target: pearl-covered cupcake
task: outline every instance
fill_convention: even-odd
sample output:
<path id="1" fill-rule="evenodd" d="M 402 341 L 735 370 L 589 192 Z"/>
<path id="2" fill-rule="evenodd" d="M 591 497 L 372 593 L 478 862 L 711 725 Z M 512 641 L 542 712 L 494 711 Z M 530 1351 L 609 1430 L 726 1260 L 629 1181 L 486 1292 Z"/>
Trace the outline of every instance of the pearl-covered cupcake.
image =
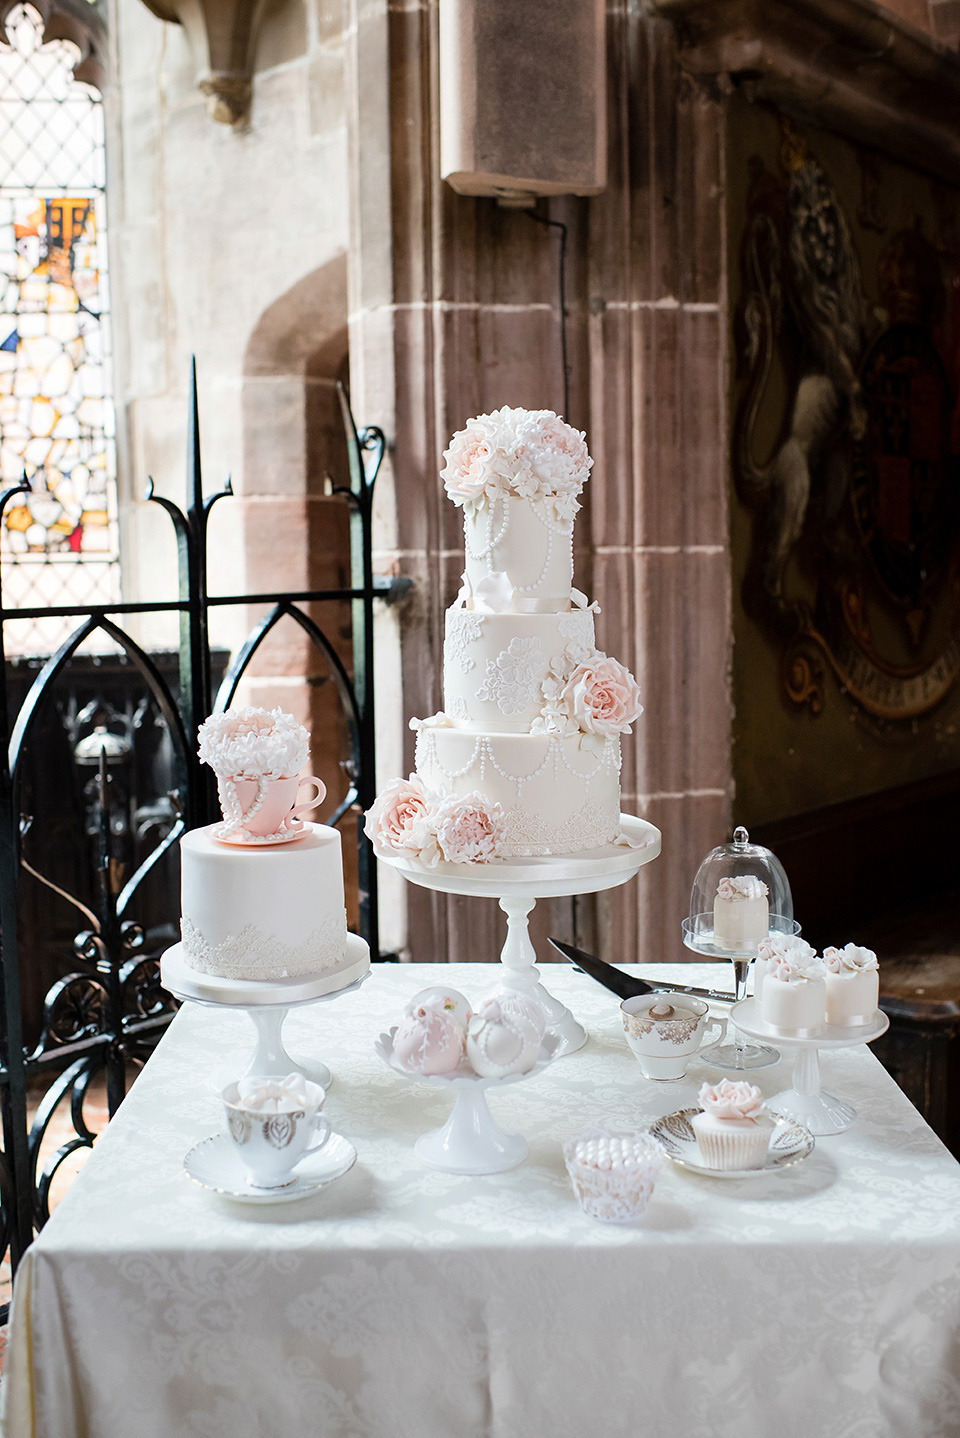
<path id="1" fill-rule="evenodd" d="M 719 1170 L 746 1170 L 763 1168 L 775 1122 L 766 1113 L 760 1088 L 743 1081 L 739 1082 L 724 1080 L 714 1086 L 704 1082 L 698 1094 L 702 1111 L 694 1116 L 691 1121 L 702 1163 L 707 1167 Z"/>
<path id="2" fill-rule="evenodd" d="M 662 1145 L 648 1132 L 620 1135 L 599 1128 L 584 1132 L 563 1144 L 563 1156 L 574 1192 L 584 1213 L 607 1222 L 627 1222 L 639 1216 L 647 1207 L 664 1155 Z"/>
<path id="3" fill-rule="evenodd" d="M 822 961 L 814 955 L 797 952 L 768 962 L 760 1003 L 762 1021 L 783 1036 L 809 1037 L 821 1032 L 825 1018 L 826 988 Z"/>
<path id="4" fill-rule="evenodd" d="M 714 902 L 714 942 L 719 947 L 733 952 L 742 951 L 750 953 L 769 931 L 768 886 L 752 874 L 721 879 Z"/>
<path id="5" fill-rule="evenodd" d="M 871 1023 L 875 1019 L 879 997 L 879 967 L 876 954 L 868 949 L 849 943 L 842 949 L 832 946 L 824 949 L 823 960 L 825 969 L 826 1003 L 826 1023 L 834 1025 L 855 1027 Z"/>

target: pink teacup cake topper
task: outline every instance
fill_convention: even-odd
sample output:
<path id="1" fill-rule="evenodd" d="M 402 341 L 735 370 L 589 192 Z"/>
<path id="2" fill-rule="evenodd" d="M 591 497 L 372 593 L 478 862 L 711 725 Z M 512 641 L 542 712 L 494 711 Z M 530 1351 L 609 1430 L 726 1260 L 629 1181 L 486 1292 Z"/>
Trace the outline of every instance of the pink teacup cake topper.
<path id="1" fill-rule="evenodd" d="M 319 806 L 326 794 L 325 784 L 313 775 L 299 777 L 308 756 L 308 735 L 305 728 L 279 708 L 272 711 L 248 706 L 210 716 L 199 729 L 199 757 L 216 772 L 223 822 L 214 829 L 214 837 L 228 843 L 261 844 L 285 842 L 298 837 L 305 831 L 301 815 Z M 299 789 L 305 784 L 314 784 L 317 792 L 307 801 L 297 804 Z"/>

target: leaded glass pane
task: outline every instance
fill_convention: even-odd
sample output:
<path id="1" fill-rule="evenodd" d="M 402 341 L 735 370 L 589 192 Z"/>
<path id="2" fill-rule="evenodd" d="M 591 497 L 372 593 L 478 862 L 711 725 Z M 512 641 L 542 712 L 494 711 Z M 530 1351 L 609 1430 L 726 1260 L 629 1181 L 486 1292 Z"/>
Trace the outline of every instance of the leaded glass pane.
<path id="1" fill-rule="evenodd" d="M 26 473 L 33 493 L 8 505 L 2 529 L 5 605 L 30 607 L 108 602 L 119 597 L 115 435 L 110 364 L 109 304 L 105 237 L 103 113 L 99 93 L 73 79 L 74 47 L 60 40 L 41 46 L 42 22 L 33 7 L 20 5 L 6 21 L 10 45 L 0 45 L 0 479 L 5 487 Z M 73 627 L 70 621 L 42 620 L 29 627 L 17 623 L 10 648 L 45 653 Z"/>

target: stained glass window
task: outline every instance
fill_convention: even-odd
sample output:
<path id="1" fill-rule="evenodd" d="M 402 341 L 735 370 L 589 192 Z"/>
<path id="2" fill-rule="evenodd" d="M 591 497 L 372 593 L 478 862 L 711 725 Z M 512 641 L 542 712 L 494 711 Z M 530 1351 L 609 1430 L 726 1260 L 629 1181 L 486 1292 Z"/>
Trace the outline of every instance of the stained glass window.
<path id="1" fill-rule="evenodd" d="M 42 23 L 35 9 L 23 4 L 12 11 L 6 25 L 8 44 L 0 44 L 0 479 L 5 487 L 26 474 L 32 493 L 7 505 L 1 533 L 5 606 L 78 605 L 111 601 L 119 596 L 115 434 L 111 387 L 110 326 L 104 222 L 105 169 L 102 104 L 97 90 L 73 79 L 77 50 L 64 40 L 42 44 Z M 43 653 L 56 646 L 72 626 L 68 621 L 47 620 L 8 626 L 8 649 Z"/>

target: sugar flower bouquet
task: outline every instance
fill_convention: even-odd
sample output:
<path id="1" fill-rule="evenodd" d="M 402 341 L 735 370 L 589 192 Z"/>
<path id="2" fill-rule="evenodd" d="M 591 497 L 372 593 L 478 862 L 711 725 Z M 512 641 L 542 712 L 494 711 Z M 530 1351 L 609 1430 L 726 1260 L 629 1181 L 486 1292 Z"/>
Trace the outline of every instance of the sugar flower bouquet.
<path id="1" fill-rule="evenodd" d="M 261 779 L 290 778 L 297 776 L 305 765 L 308 755 L 308 733 L 291 715 L 278 708 L 271 711 L 249 706 L 229 710 L 210 716 L 199 728 L 199 758 L 212 768 L 219 778 Z"/>
<path id="2" fill-rule="evenodd" d="M 544 501 L 558 523 L 570 524 L 579 508 L 578 497 L 589 476 L 593 462 L 588 453 L 583 432 L 577 431 L 549 410 L 532 411 L 505 407 L 470 420 L 464 429 L 454 435 L 444 455 L 445 464 L 441 474 L 449 498 L 468 513 L 513 494 L 527 499 Z"/>
<path id="3" fill-rule="evenodd" d="M 501 856 L 504 835 L 504 812 L 499 804 L 489 802 L 478 793 L 460 797 L 440 798 L 427 792 L 416 773 L 408 779 L 396 778 L 381 792 L 367 813 L 364 828 L 375 849 L 382 853 L 406 853 L 433 869 L 442 860 L 455 863 L 483 863 Z"/>

